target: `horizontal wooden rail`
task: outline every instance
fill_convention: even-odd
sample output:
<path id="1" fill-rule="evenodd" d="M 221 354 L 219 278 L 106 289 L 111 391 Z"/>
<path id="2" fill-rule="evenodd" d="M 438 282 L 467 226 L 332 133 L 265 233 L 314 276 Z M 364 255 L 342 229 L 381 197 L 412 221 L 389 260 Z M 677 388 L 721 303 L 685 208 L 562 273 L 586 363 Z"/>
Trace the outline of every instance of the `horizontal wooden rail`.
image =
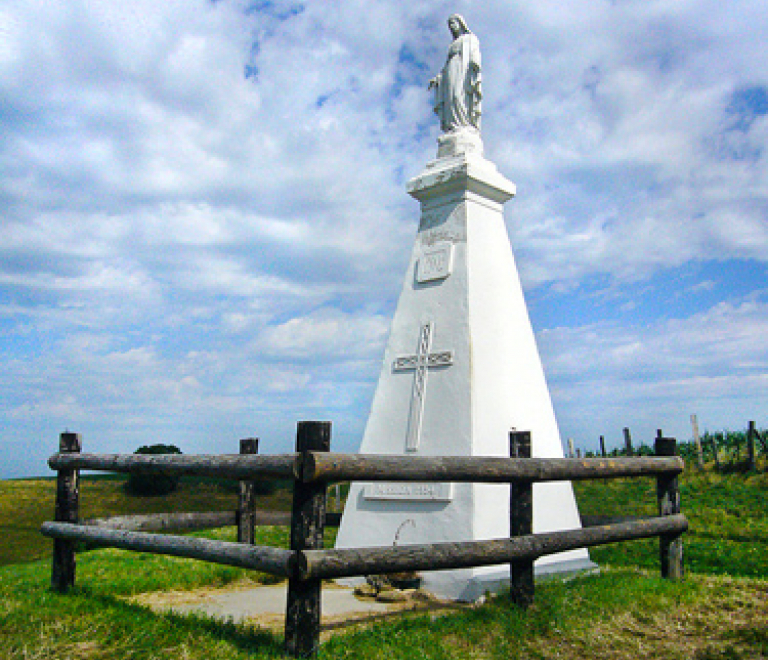
<path id="1" fill-rule="evenodd" d="M 298 553 L 296 568 L 301 579 L 325 579 L 410 571 L 451 569 L 507 563 L 520 560 L 533 560 L 542 556 L 579 548 L 656 536 L 680 534 L 688 528 L 688 522 L 683 514 L 651 518 L 620 524 L 523 536 L 507 539 L 363 548 L 307 550 Z"/>
<path id="2" fill-rule="evenodd" d="M 237 521 L 237 511 L 220 511 L 218 512 L 206 512 L 164 513 L 128 515 L 89 519 L 80 521 L 82 525 L 110 529 L 130 531 L 142 531 L 151 532 L 168 530 L 185 531 L 208 529 L 235 525 Z"/>
<path id="3" fill-rule="evenodd" d="M 102 454 L 72 454 L 61 453 L 52 455 L 47 464 L 54 470 L 71 469 L 82 469 L 113 472 L 150 474 L 157 473 L 179 475 L 185 474 L 190 475 L 219 477 L 237 480 L 255 479 L 260 477 L 283 478 L 293 478 L 297 454 L 293 453 L 277 455 L 190 455 Z"/>
<path id="4" fill-rule="evenodd" d="M 305 483 L 321 481 L 435 481 L 505 483 L 516 480 L 539 482 L 596 479 L 677 474 L 684 470 L 684 460 L 678 457 L 610 458 L 578 459 L 514 459 L 502 457 L 426 457 L 308 452 L 304 456 L 294 453 L 275 455 L 157 455 L 117 454 L 55 454 L 47 461 L 52 469 L 84 469 L 113 472 L 180 474 L 222 477 L 241 480 L 258 477 L 291 478 L 298 476 Z"/>
<path id="5" fill-rule="evenodd" d="M 685 466 L 681 457 L 610 458 L 578 459 L 535 458 L 525 459 L 498 457 L 441 457 L 328 453 L 308 452 L 296 474 L 305 482 L 326 481 L 423 481 L 506 483 L 517 480 L 540 482 L 631 477 L 681 473 Z M 303 460 L 299 456 L 297 466 Z"/>
<path id="6" fill-rule="evenodd" d="M 213 512 L 161 513 L 118 516 L 81 520 L 82 525 L 130 531 L 160 531 L 171 529 L 175 531 L 209 529 L 217 527 L 234 526 L 237 522 L 237 512 L 233 511 Z M 260 510 L 256 509 L 253 513 L 253 526 L 291 526 L 291 512 Z M 326 512 L 325 525 L 329 527 L 336 527 L 340 525 L 341 513 L 333 512 Z"/>
<path id="7" fill-rule="evenodd" d="M 102 546 L 195 559 L 262 571 L 286 578 L 292 574 L 294 552 L 284 549 L 266 546 L 250 545 L 180 536 L 163 535 L 107 529 L 70 523 L 45 522 L 42 526 L 41 531 L 43 535 L 54 538 L 86 542 Z"/>

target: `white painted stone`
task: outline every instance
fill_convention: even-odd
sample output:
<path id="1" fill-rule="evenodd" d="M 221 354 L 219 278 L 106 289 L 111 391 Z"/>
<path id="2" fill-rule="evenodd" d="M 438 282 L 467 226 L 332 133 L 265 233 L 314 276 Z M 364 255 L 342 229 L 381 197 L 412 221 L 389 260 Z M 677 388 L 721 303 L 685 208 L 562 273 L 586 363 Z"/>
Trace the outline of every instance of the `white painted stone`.
<path id="1" fill-rule="evenodd" d="M 463 154 L 473 154 L 483 156 L 483 146 L 479 131 L 471 128 L 465 128 L 442 134 L 438 139 L 438 158 L 443 158 Z"/>
<path id="2" fill-rule="evenodd" d="M 381 373 L 361 447 L 360 453 L 475 456 L 509 456 L 509 430 L 531 430 L 534 457 L 563 457 L 557 425 L 503 219 L 503 204 L 515 194 L 515 187 L 474 149 L 440 156 L 408 184 L 408 192 L 421 203 L 421 220 L 385 352 Z M 352 484 L 337 540 L 337 547 L 384 546 L 398 544 L 502 538 L 509 535 L 509 487 L 504 484 L 436 484 L 433 491 L 420 484 Z M 508 579 L 508 565 L 424 573 L 425 588 L 441 596 L 471 601 Z M 534 532 L 579 528 L 580 522 L 570 482 L 534 485 Z M 593 565 L 584 549 L 541 558 L 536 565 L 537 572 L 576 570 Z M 442 267 L 442 256 L 424 267 L 424 256 L 437 254 L 450 245 L 450 268 Z"/>

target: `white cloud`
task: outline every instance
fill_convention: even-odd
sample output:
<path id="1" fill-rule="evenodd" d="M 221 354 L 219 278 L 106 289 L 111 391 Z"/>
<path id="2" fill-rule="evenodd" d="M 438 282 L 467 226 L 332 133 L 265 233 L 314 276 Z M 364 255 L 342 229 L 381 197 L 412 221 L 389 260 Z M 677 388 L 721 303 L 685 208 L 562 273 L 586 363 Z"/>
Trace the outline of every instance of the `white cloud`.
<path id="1" fill-rule="evenodd" d="M 0 122 L 0 334 L 4 371 L 0 417 L 12 418 L 14 438 L 81 424 L 119 444 L 151 432 L 206 441 L 213 432 L 250 433 L 255 416 L 281 439 L 299 415 L 331 415 L 347 429 L 345 439 L 353 447 L 366 413 L 383 340 L 416 228 L 418 205 L 404 193 L 404 182 L 434 156 L 437 131 L 425 84 L 442 64 L 449 37 L 444 19 L 458 9 L 481 39 L 484 60 L 486 152 L 519 187 L 506 215 L 526 286 L 577 292 L 589 278 L 604 277 L 616 290 L 688 263 L 750 259 L 765 264 L 768 245 L 765 160 L 768 84 L 763 68 L 765 9 L 755 0 L 731 4 L 704 0 L 596 3 L 561 2 L 402 3 L 386 0 L 249 3 L 245 0 L 141 2 L 9 0 L 0 9 Z M 730 415 L 720 401 L 737 401 L 739 381 L 763 392 L 764 355 L 750 333 L 763 330 L 762 302 L 731 302 L 679 323 L 651 317 L 640 322 L 551 329 L 542 339 L 557 398 L 575 410 L 590 397 L 623 410 L 615 392 L 669 408 L 700 393 L 711 410 Z M 721 335 L 695 334 L 689 325 L 716 325 Z M 624 312 L 642 310 L 623 298 Z"/>
<path id="2" fill-rule="evenodd" d="M 582 440 L 587 446 L 601 434 L 619 439 L 623 426 L 637 426 L 649 445 L 656 428 L 666 424 L 666 430 L 681 440 L 690 440 L 689 415 L 698 412 L 702 425 L 713 429 L 746 427 L 746 421 L 757 419 L 764 425 L 763 404 L 768 393 L 768 351 L 764 339 L 768 331 L 768 305 L 760 298 L 751 297 L 739 302 L 722 302 L 705 311 L 682 319 L 660 320 L 641 328 L 602 324 L 577 328 L 558 328 L 541 333 L 539 340 L 563 434 Z"/>
<path id="3" fill-rule="evenodd" d="M 387 318 L 367 314 L 351 315 L 332 309 L 324 309 L 310 315 L 293 318 L 281 324 L 266 329 L 262 339 L 259 343 L 259 349 L 266 354 L 283 359 L 309 359 L 316 363 L 321 363 L 328 359 L 347 360 L 358 358 L 378 358 L 384 347 L 384 341 L 388 328 Z"/>

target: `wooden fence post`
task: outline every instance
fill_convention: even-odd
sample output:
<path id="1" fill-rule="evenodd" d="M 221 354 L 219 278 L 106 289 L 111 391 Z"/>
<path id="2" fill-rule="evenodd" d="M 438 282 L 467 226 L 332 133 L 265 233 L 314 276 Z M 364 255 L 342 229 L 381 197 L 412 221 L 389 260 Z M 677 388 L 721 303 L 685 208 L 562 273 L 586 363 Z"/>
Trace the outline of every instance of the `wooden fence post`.
<path id="1" fill-rule="evenodd" d="M 661 572 L 662 577 L 674 580 L 683 579 L 683 550 L 681 534 L 675 535 L 660 535 L 659 540 Z M 660 517 L 679 514 L 681 510 L 681 504 L 679 487 L 677 475 L 662 474 L 657 477 L 657 497 Z M 663 437 L 659 429 L 655 444 L 655 452 L 657 456 L 677 456 L 677 448 L 676 439 Z"/>
<path id="2" fill-rule="evenodd" d="M 523 536 L 532 534 L 533 517 L 532 481 L 510 481 L 510 537 Z M 534 582 L 534 568 L 532 559 L 523 561 L 514 561 L 510 563 L 510 596 L 512 601 L 521 608 L 527 608 L 533 603 L 535 587 Z M 527 431 L 523 432 L 511 431 L 510 436 L 510 457 L 515 458 L 531 458 L 531 433 Z"/>
<path id="3" fill-rule="evenodd" d="M 57 471 L 57 484 L 55 510 L 55 522 L 77 523 L 79 518 L 79 469 L 62 469 Z M 74 586 L 76 569 L 75 546 L 77 542 L 63 539 L 54 539 L 51 585 L 53 589 L 62 593 Z M 81 439 L 79 434 L 67 432 L 60 434 L 59 453 L 81 453 Z"/>
<path id="4" fill-rule="evenodd" d="M 295 577 L 289 578 L 285 630 L 285 644 L 287 653 L 294 657 L 303 658 L 316 654 L 319 644 L 321 605 L 321 579 L 301 580 Z M 327 484 L 323 482 L 304 483 L 298 474 L 294 482 L 290 547 L 293 552 L 322 549 L 326 510 L 326 496 Z M 331 422 L 299 422 L 297 431 L 296 450 L 299 454 L 311 451 L 330 451 Z"/>
<path id="5" fill-rule="evenodd" d="M 254 541 L 255 505 L 255 490 L 253 481 L 239 481 L 239 494 L 237 516 L 237 542 L 253 545 Z M 240 455 L 258 454 L 258 446 L 259 442 L 258 438 L 248 438 L 240 440 Z"/>
<path id="6" fill-rule="evenodd" d="M 748 426 L 747 438 L 748 456 L 748 462 L 747 469 L 753 471 L 757 469 L 756 456 L 756 436 L 757 434 L 755 421 L 749 421 Z"/>
<path id="7" fill-rule="evenodd" d="M 692 413 L 690 417 L 691 421 L 693 438 L 697 454 L 697 464 L 699 469 L 703 470 L 705 466 L 704 463 L 703 448 L 701 442 L 698 423 L 697 415 Z"/>
<path id="8" fill-rule="evenodd" d="M 623 429 L 623 433 L 625 442 L 625 450 L 627 456 L 633 456 L 634 454 L 632 443 L 630 428 L 626 427 Z"/>

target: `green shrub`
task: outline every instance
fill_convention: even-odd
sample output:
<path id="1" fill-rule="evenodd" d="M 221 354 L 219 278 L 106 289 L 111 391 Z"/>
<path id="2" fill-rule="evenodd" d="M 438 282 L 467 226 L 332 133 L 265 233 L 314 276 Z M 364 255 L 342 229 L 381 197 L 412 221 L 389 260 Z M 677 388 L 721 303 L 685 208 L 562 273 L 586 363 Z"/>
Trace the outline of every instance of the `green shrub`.
<path id="1" fill-rule="evenodd" d="M 126 483 L 126 489 L 130 494 L 138 496 L 161 496 L 169 494 L 177 490 L 179 482 L 179 477 L 174 475 L 159 473 L 151 474 L 131 474 Z M 148 446 L 143 446 L 136 450 L 135 454 L 155 455 L 166 454 L 182 454 L 181 450 L 173 445 L 155 444 Z"/>

